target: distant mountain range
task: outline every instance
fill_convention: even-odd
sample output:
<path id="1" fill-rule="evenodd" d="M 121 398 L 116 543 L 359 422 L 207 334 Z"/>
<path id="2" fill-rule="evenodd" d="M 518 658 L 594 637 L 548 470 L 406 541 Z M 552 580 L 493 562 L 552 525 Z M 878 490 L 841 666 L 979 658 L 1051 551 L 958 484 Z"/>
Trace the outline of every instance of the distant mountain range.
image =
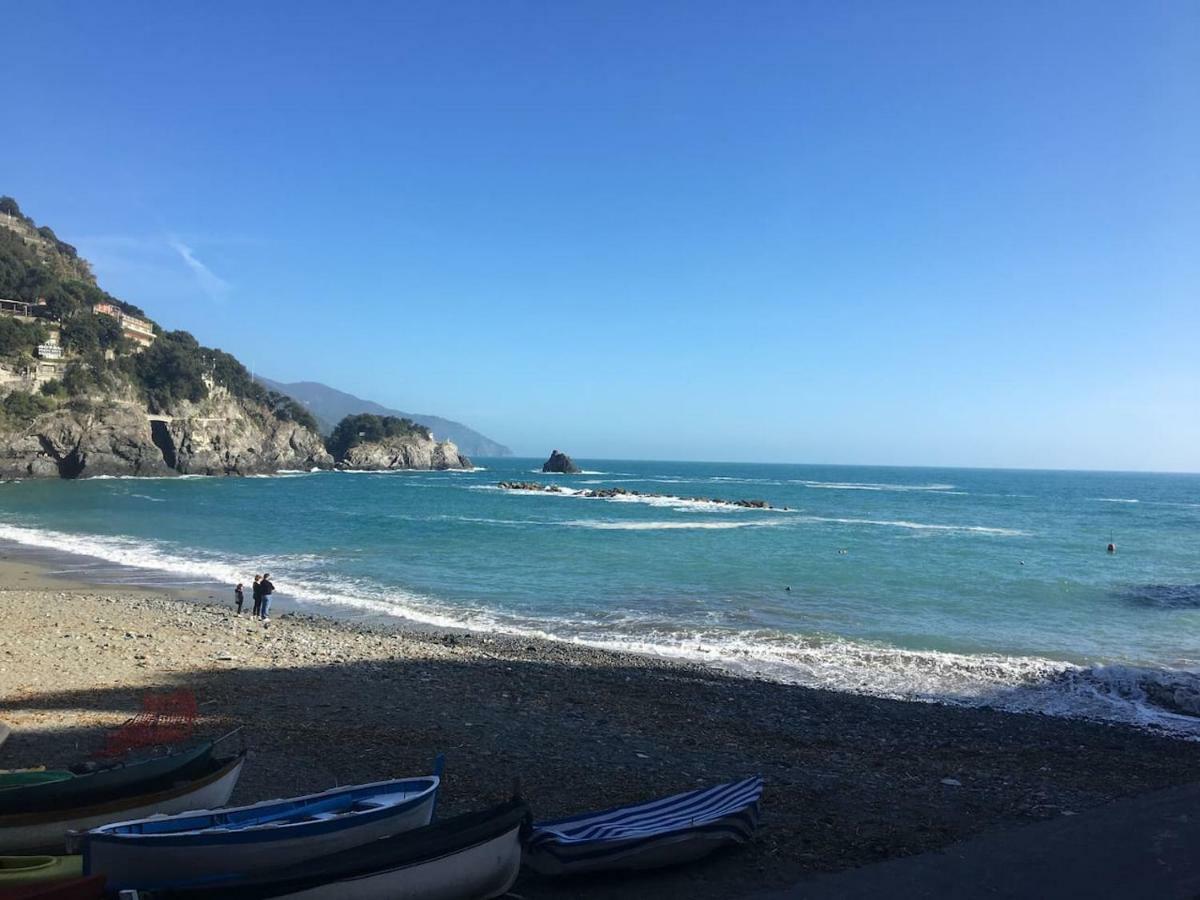
<path id="1" fill-rule="evenodd" d="M 469 456 L 492 457 L 512 456 L 511 449 L 459 423 L 436 416 L 398 411 L 316 382 L 282 383 L 257 375 L 257 380 L 267 388 L 290 396 L 306 408 L 315 418 L 324 434 L 329 434 L 340 420 L 346 416 L 360 413 L 404 417 L 429 428 L 438 439 L 453 441 L 463 453 Z"/>

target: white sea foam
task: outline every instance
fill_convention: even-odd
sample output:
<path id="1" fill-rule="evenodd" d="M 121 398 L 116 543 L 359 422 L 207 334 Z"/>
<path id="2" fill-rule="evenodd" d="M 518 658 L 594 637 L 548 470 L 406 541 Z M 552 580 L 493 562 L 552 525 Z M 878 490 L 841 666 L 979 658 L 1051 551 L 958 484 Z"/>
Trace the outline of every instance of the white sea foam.
<path id="1" fill-rule="evenodd" d="M 178 581 L 194 580 L 232 584 L 246 579 L 246 573 L 270 568 L 303 572 L 302 577 L 279 582 L 285 597 L 397 617 L 432 626 L 542 637 L 604 648 L 693 660 L 793 683 L 871 695 L 1092 718 L 1158 728 L 1180 736 L 1200 739 L 1200 672 L 1118 665 L 1088 667 L 1037 657 L 910 650 L 866 642 L 759 631 L 679 630 L 637 612 L 608 614 L 597 620 L 577 616 L 535 621 L 505 616 L 477 605 L 444 603 L 408 591 L 314 571 L 326 560 L 312 554 L 224 560 L 181 556 L 166 544 L 126 538 L 78 535 L 0 523 L 0 539 L 98 559 L 133 568 L 168 573 Z"/>
<path id="2" fill-rule="evenodd" d="M 152 502 L 167 502 L 165 498 L 159 498 L 148 495 L 135 493 L 130 495 L 131 497 L 146 500 Z"/>
<path id="3" fill-rule="evenodd" d="M 581 469 L 577 472 L 573 473 L 567 473 L 551 471 L 545 471 L 540 468 L 527 470 L 533 474 L 552 476 L 594 475 L 605 475 L 609 473 L 601 471 Z"/>
<path id="4" fill-rule="evenodd" d="M 1096 502 L 1107 502 L 1116 503 L 1135 504 L 1141 501 L 1137 499 L 1125 498 L 1089 498 Z"/>
<path id="5" fill-rule="evenodd" d="M 781 519 L 768 520 L 746 521 L 741 520 L 716 522 L 712 521 L 626 521 L 580 520 L 565 521 L 557 524 L 562 526 L 596 530 L 648 531 L 667 530 L 720 530 L 744 528 L 756 528 L 778 526 L 786 523 Z"/>
<path id="6" fill-rule="evenodd" d="M 827 517 L 805 515 L 796 517 L 798 522 L 829 523 L 853 525 L 857 524 L 882 527 L 890 527 L 921 531 L 925 530 L 932 531 L 974 533 L 1001 536 L 1029 536 L 1029 532 L 1015 529 L 976 525 L 936 524 L 914 522 L 903 520 L 879 520 L 855 518 Z"/>
<path id="7" fill-rule="evenodd" d="M 157 480 L 189 480 L 222 477 L 202 474 L 181 474 L 177 475 L 149 476 L 145 475 L 105 475 L 85 476 L 79 480 L 89 481 L 122 480 L 148 481 Z"/>
<path id="8" fill-rule="evenodd" d="M 933 484 L 913 485 L 886 483 L 832 482 L 808 480 L 792 480 L 788 483 L 797 484 L 814 489 L 871 491 L 882 492 L 929 492 L 959 495 L 966 495 L 966 491 L 957 491 L 953 484 Z"/>
<path id="9" fill-rule="evenodd" d="M 474 490 L 502 490 L 507 494 L 530 496 L 543 496 L 563 498 L 571 498 L 628 504 L 639 504 L 690 512 L 694 511 L 724 513 L 738 512 L 775 513 L 789 513 L 794 511 L 776 508 L 760 508 L 740 506 L 731 501 L 720 501 L 686 498 L 667 495 L 621 494 L 600 497 L 588 496 L 585 489 L 561 487 L 553 491 L 501 488 L 495 485 L 479 485 L 471 487 Z"/>

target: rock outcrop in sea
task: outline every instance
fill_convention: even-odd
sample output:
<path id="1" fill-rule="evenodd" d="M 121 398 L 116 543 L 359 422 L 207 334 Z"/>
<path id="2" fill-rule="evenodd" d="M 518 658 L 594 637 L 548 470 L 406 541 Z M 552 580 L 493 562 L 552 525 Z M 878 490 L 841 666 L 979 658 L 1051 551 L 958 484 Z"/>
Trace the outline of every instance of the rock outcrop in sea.
<path id="1" fill-rule="evenodd" d="M 469 458 L 460 453 L 456 445 L 449 441 L 437 441 L 432 435 L 412 434 L 359 444 L 350 448 L 338 463 L 339 468 L 379 471 L 401 469 L 439 470 L 468 469 L 473 467 Z"/>
<path id="2" fill-rule="evenodd" d="M 776 507 L 761 499 L 739 499 L 731 500 L 719 498 L 699 497 L 679 497 L 667 494 L 632 490 L 616 487 L 593 489 L 578 491 L 555 484 L 546 484 L 539 482 L 502 481 L 497 484 L 500 489 L 507 490 L 567 494 L 587 499 L 610 499 L 622 497 L 646 498 L 705 503 L 746 508 L 790 511 L 788 507 Z"/>
<path id="3" fill-rule="evenodd" d="M 546 473 L 573 474 L 580 474 L 582 470 L 578 467 L 568 455 L 556 449 L 555 449 L 542 467 L 542 471 Z"/>

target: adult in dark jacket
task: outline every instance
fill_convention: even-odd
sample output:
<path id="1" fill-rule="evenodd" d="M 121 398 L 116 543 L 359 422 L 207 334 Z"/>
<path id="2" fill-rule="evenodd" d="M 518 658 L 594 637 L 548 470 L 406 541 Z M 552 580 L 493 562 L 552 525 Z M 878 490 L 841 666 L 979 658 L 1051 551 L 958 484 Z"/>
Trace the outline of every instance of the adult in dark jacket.
<path id="1" fill-rule="evenodd" d="M 259 585 L 259 589 L 261 596 L 261 617 L 264 622 L 269 620 L 270 595 L 274 592 L 275 588 L 273 584 L 270 580 L 270 574 L 268 573 L 263 575 L 262 579 Z"/>
<path id="2" fill-rule="evenodd" d="M 261 585 L 262 575 L 256 574 L 253 581 L 252 590 L 253 604 L 252 615 L 257 617 L 261 615 L 262 596 L 261 589 Z"/>

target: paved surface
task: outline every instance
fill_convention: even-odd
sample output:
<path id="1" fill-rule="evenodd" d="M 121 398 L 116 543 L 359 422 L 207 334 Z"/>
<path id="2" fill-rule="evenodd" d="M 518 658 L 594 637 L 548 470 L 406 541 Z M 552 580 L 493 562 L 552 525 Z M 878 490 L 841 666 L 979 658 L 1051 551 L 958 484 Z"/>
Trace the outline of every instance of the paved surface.
<path id="1" fill-rule="evenodd" d="M 1188 898 L 1200 898 L 1200 783 L 1167 789 L 1070 816 L 1024 826 L 992 831 L 939 851 L 889 861 L 839 873 L 811 877 L 789 889 L 759 896 L 758 900 L 856 900 L 860 898 L 1090 898 Z"/>

